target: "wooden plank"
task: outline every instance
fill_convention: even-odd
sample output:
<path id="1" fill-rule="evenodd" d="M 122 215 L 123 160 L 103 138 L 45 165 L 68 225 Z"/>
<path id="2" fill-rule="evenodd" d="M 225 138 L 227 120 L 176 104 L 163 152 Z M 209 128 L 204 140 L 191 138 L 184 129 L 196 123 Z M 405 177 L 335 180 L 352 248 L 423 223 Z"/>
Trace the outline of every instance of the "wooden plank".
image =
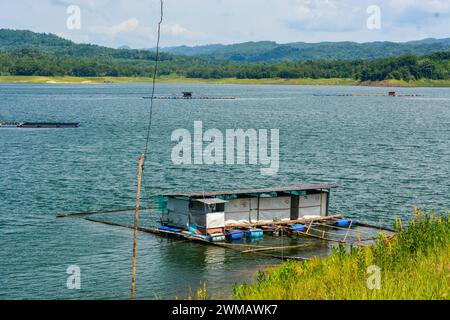
<path id="1" fill-rule="evenodd" d="M 285 225 L 289 225 L 297 223 L 305 223 L 310 222 L 334 220 L 342 217 L 342 215 L 338 214 L 337 215 L 322 217 L 306 219 L 304 218 L 294 220 L 280 221 L 261 222 L 251 223 L 246 223 L 230 224 L 225 227 L 229 229 L 232 228 L 242 228 L 253 227 L 266 226 Z"/>

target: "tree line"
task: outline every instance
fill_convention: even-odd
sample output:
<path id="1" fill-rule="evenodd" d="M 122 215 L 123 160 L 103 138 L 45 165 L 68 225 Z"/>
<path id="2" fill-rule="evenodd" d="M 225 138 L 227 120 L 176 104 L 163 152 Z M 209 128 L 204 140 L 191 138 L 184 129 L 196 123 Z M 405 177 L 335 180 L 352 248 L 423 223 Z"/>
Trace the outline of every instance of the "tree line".
<path id="1" fill-rule="evenodd" d="M 159 69 L 159 76 L 173 74 L 190 78 L 214 79 L 227 78 L 253 79 L 272 78 L 350 78 L 363 81 L 380 81 L 389 79 L 412 80 L 424 78 L 431 79 L 450 79 L 450 51 L 442 51 L 419 57 L 411 54 L 394 57 L 370 60 L 327 60 L 268 63 L 242 63 L 234 61 L 219 61 L 193 57 L 175 56 L 167 54 L 163 55 L 161 61 Z M 133 52 L 124 52 L 117 55 L 107 55 L 94 57 L 58 55 L 28 48 L 0 52 L 0 75 L 47 76 L 68 76 L 91 77 L 111 76 L 140 77 L 151 77 L 154 65 L 154 57 L 153 53 Z"/>

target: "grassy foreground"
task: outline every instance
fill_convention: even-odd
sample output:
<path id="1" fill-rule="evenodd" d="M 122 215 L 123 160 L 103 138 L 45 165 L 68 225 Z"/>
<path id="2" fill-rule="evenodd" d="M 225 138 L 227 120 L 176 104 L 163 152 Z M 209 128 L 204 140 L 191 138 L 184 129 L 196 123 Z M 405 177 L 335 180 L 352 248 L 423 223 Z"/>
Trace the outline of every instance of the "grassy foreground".
<path id="1" fill-rule="evenodd" d="M 333 78 L 329 79 L 312 79 L 308 78 L 296 79 L 266 78 L 268 79 L 239 79 L 235 78 L 213 79 L 208 79 L 188 78 L 174 75 L 164 76 L 158 78 L 158 82 L 165 83 L 195 83 L 218 84 L 257 84 L 302 85 L 340 85 L 344 86 L 349 85 L 377 86 L 386 87 L 392 86 L 397 87 L 450 87 L 450 80 L 432 80 L 424 79 L 412 81 L 396 80 L 390 80 L 375 82 L 361 82 L 354 79 Z M 24 83 L 47 84 L 92 84 L 115 83 L 142 83 L 151 82 L 152 78 L 136 77 L 56 77 L 34 76 L 0 76 L 0 83 Z"/>
<path id="2" fill-rule="evenodd" d="M 257 283 L 249 285 L 247 284 L 235 285 L 233 289 L 235 298 L 240 299 L 272 299 L 276 300 L 283 299 L 423 299 L 449 299 L 450 263 L 450 217 L 446 215 L 439 218 L 434 215 L 428 216 L 415 209 L 416 217 L 404 230 L 400 219 L 396 223 L 396 227 L 399 232 L 395 238 L 391 239 L 381 236 L 373 246 L 362 248 L 353 248 L 348 253 L 343 247 L 337 248 L 330 257 L 302 262 L 287 262 L 264 273 L 260 271 Z M 380 275 L 379 290 L 375 276 L 377 267 L 379 267 Z"/>

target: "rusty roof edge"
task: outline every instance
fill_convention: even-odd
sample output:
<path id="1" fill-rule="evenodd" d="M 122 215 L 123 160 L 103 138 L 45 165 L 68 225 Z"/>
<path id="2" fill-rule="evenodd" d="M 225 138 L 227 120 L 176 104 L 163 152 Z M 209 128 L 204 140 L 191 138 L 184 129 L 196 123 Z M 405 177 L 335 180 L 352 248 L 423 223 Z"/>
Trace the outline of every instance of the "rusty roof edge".
<path id="1" fill-rule="evenodd" d="M 284 187 L 264 188 L 245 189 L 237 190 L 225 190 L 221 191 L 201 192 L 189 192 L 171 193 L 161 195 L 163 196 L 183 196 L 187 197 L 204 196 L 214 196 L 221 195 L 240 194 L 261 193 L 272 192 L 295 191 L 310 190 L 325 189 L 329 189 L 338 187 L 338 184 L 334 183 L 318 183 L 316 184 L 308 184 L 289 186 Z"/>

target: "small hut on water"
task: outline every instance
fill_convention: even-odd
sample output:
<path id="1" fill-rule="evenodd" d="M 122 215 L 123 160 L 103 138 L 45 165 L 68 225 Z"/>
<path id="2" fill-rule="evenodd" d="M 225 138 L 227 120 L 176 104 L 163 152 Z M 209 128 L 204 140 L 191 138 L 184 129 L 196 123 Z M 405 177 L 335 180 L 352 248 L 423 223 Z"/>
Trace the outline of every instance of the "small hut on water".
<path id="1" fill-rule="evenodd" d="M 192 99 L 193 97 L 193 92 L 185 91 L 186 92 L 182 92 L 183 98 L 188 99 Z"/>
<path id="2" fill-rule="evenodd" d="M 165 195 L 167 202 L 162 218 L 164 225 L 194 231 L 198 233 L 207 234 L 224 232 L 225 226 L 241 223 L 249 223 L 296 220 L 302 218 L 324 217 L 328 215 L 330 194 L 331 189 L 337 186 L 334 184 L 307 184 L 286 187 L 208 192 L 177 193 Z"/>

